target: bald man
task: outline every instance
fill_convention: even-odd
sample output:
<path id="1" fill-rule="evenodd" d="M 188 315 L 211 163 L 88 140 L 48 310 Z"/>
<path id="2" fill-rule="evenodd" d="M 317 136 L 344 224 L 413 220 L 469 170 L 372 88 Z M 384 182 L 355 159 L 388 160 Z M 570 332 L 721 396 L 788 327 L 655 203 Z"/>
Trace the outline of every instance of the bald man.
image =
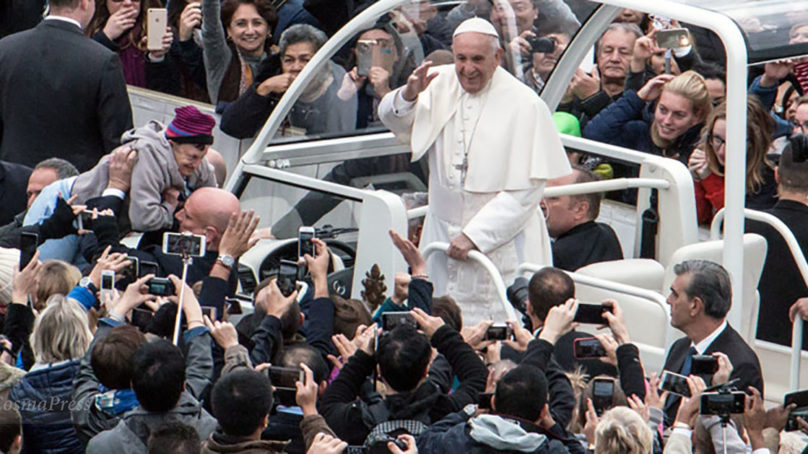
<path id="1" fill-rule="evenodd" d="M 231 294 L 235 293 L 237 282 L 237 259 L 251 247 L 250 237 L 258 222 L 251 212 L 242 212 L 239 201 L 232 193 L 218 188 L 204 187 L 196 190 L 188 197 L 183 208 L 175 213 L 175 217 L 179 224 L 179 231 L 204 236 L 206 240 L 206 255 L 194 259 L 188 270 L 188 284 L 203 280 L 203 296 Z M 150 245 L 138 250 L 122 246 L 118 241 L 117 219 L 113 216 L 100 216 L 91 224 L 99 242 L 90 255 L 96 257 L 108 246 L 112 246 L 112 251 L 138 257 L 141 262 L 146 261 L 158 264 L 157 276 L 166 276 L 170 273 L 181 277 L 182 269 L 181 257 L 162 253 L 161 245 Z M 217 314 L 222 314 L 223 302 L 217 296 L 211 304 L 200 301 L 202 305 L 212 305 L 218 307 Z M 233 223 L 229 224 L 232 215 Z"/>

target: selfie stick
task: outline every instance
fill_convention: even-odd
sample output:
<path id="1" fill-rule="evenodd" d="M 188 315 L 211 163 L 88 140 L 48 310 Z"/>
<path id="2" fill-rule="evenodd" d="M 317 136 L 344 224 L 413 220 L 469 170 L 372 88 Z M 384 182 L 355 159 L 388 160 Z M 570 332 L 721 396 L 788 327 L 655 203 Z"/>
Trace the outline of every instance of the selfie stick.
<path id="1" fill-rule="evenodd" d="M 192 262 L 192 259 L 188 250 L 183 249 L 182 254 L 183 267 L 182 276 L 182 284 L 178 303 L 173 336 L 173 345 L 178 346 L 179 335 L 180 331 L 180 325 L 183 307 L 184 295 L 186 287 L 187 271 L 189 266 Z"/>

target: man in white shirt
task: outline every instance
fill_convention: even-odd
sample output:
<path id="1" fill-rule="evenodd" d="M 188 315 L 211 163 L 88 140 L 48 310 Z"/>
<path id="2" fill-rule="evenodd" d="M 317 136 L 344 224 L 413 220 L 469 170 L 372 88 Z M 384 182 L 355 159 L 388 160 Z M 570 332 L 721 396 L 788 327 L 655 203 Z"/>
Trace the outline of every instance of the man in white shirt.
<path id="1" fill-rule="evenodd" d="M 537 210 L 546 180 L 571 173 L 570 167 L 548 109 L 535 93 L 498 66 L 502 55 L 497 32 L 491 24 L 479 17 L 462 22 L 454 32 L 452 49 L 455 65 L 443 65 L 430 70 L 431 62 L 427 61 L 414 70 L 404 86 L 387 94 L 380 103 L 379 114 L 382 121 L 400 140 L 410 142 L 413 162 L 430 150 L 429 207 L 421 240 L 422 247 L 436 241 L 450 242 L 449 258 L 434 256 L 429 260 L 428 269 L 437 294 L 451 294 L 462 307 L 464 322 L 472 324 L 482 319 L 504 319 L 505 312 L 492 283 L 481 267 L 467 261 L 469 251 L 480 250 L 493 261 L 506 281 L 510 281 L 518 264 L 525 262 L 551 264 L 549 237 Z"/>

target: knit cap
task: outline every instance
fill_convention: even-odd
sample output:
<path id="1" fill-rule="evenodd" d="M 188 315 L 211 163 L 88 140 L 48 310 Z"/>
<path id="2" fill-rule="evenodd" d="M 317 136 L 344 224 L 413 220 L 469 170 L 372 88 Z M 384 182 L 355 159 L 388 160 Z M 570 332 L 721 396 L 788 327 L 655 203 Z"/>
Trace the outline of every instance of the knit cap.
<path id="1" fill-rule="evenodd" d="M 213 143 L 212 130 L 216 123 L 213 117 L 201 112 L 194 105 L 175 108 L 175 117 L 166 128 L 165 134 L 167 138 L 175 142 L 180 143 L 202 144 L 209 145 Z"/>

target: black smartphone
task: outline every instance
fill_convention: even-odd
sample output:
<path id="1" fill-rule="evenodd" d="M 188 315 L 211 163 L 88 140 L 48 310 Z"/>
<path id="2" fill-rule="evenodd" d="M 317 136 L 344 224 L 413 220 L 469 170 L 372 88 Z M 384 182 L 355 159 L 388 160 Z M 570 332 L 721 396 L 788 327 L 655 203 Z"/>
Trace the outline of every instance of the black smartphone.
<path id="1" fill-rule="evenodd" d="M 22 232 L 20 235 L 20 254 L 19 271 L 25 268 L 33 258 L 36 252 L 38 244 L 38 234 L 26 232 Z"/>
<path id="2" fill-rule="evenodd" d="M 513 334 L 511 326 L 504 324 L 502 325 L 493 325 L 488 328 L 484 336 L 484 340 L 507 340 L 513 338 Z"/>
<path id="3" fill-rule="evenodd" d="M 573 354 L 575 359 L 591 359 L 605 357 L 607 356 L 607 352 L 599 340 L 593 337 L 583 337 L 574 339 L 573 344 Z"/>
<path id="4" fill-rule="evenodd" d="M 270 366 L 267 370 L 272 385 L 276 390 L 295 391 L 297 390 L 295 383 L 299 381 L 304 381 L 304 371 L 299 368 L 293 368 Z"/>
<path id="5" fill-rule="evenodd" d="M 241 300 L 237 298 L 225 298 L 225 302 L 227 306 L 227 313 L 233 315 L 238 314 L 242 314 L 243 310 L 241 304 Z"/>
<path id="6" fill-rule="evenodd" d="M 298 247 L 298 257 L 303 257 L 306 253 L 313 257 L 316 257 L 316 249 L 314 244 L 311 240 L 317 236 L 313 227 L 302 226 L 299 228 Z"/>
<path id="7" fill-rule="evenodd" d="M 418 326 L 416 321 L 411 313 L 406 311 L 392 311 L 382 313 L 381 317 L 382 319 L 382 327 L 383 331 L 390 331 L 400 326 L 410 326 L 416 329 Z"/>
<path id="8" fill-rule="evenodd" d="M 595 378 L 593 381 L 593 405 L 598 415 L 611 408 L 613 402 L 613 398 L 615 383 L 613 379 L 605 378 Z"/>
<path id="9" fill-rule="evenodd" d="M 492 410 L 492 398 L 495 393 L 480 393 L 478 396 L 478 409 L 488 410 Z"/>
<path id="10" fill-rule="evenodd" d="M 215 321 L 216 320 L 217 312 L 216 307 L 206 306 L 201 306 L 202 311 L 204 316 L 208 316 L 208 317 L 211 321 Z"/>
<path id="11" fill-rule="evenodd" d="M 579 303 L 578 308 L 573 321 L 581 323 L 589 324 L 608 325 L 608 321 L 603 316 L 603 312 L 612 312 L 613 310 L 612 305 L 602 304 L 595 304 Z"/>
<path id="12" fill-rule="evenodd" d="M 168 296 L 175 295 L 176 291 L 174 284 L 167 278 L 154 277 L 147 282 L 148 289 L 148 293 L 153 295 L 160 296 Z"/>
<path id="13" fill-rule="evenodd" d="M 298 265 L 296 262 L 288 260 L 281 260 L 277 280 L 277 284 L 282 294 L 287 297 L 293 293 L 296 287 L 298 272 Z"/>
<path id="14" fill-rule="evenodd" d="M 139 259 L 134 256 L 128 256 L 125 258 L 129 261 L 129 265 L 118 271 L 116 278 L 116 287 L 120 290 L 125 290 L 125 287 L 137 280 L 139 276 Z"/>
<path id="15" fill-rule="evenodd" d="M 746 396 L 744 392 L 738 391 L 728 393 L 716 392 L 702 393 L 700 399 L 700 415 L 722 415 L 739 414 L 744 413 L 745 400 Z"/>
<path id="16" fill-rule="evenodd" d="M 145 331 L 148 326 L 151 322 L 153 318 L 154 314 L 151 310 L 138 308 L 133 308 L 131 316 L 131 324 L 137 327 L 143 331 Z"/>
<path id="17" fill-rule="evenodd" d="M 788 431 L 799 430 L 799 426 L 796 420 L 797 417 L 800 417 L 808 422 L 808 390 L 801 390 L 784 395 L 784 407 L 788 407 L 791 403 L 797 405 L 789 414 L 785 430 Z"/>
<path id="18" fill-rule="evenodd" d="M 142 277 L 149 274 L 153 274 L 154 276 L 158 276 L 159 267 L 157 263 L 148 261 L 139 261 L 139 272 L 138 277 Z"/>
<path id="19" fill-rule="evenodd" d="M 694 355 L 692 358 L 691 375 L 713 375 L 718 369 L 718 358 L 711 355 Z"/>
<path id="20" fill-rule="evenodd" d="M 660 381 L 659 389 L 665 391 L 685 397 L 689 397 L 691 396 L 689 387 L 685 376 L 668 371 L 663 371 Z"/>

